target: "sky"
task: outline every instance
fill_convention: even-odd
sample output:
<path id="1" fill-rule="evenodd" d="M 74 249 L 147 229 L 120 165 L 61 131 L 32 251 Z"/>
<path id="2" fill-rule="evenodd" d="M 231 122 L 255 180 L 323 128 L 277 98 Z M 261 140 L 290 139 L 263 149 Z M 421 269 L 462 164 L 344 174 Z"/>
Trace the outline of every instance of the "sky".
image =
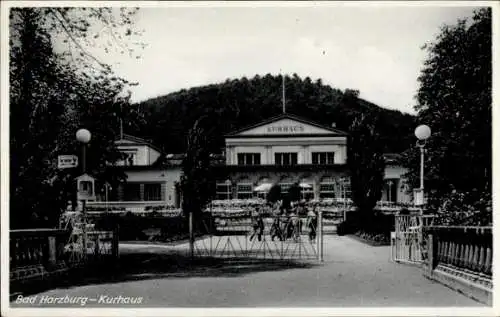
<path id="1" fill-rule="evenodd" d="M 323 83 L 339 89 L 356 89 L 360 91 L 360 97 L 383 107 L 414 114 L 415 96 L 418 86 L 417 79 L 427 54 L 422 48 L 424 44 L 434 40 L 443 24 L 455 24 L 458 19 L 471 16 L 475 7 L 397 6 L 316 6 L 312 4 L 296 7 L 288 6 L 242 7 L 225 7 L 210 5 L 191 7 L 142 7 L 135 19 L 135 28 L 144 30 L 140 40 L 148 46 L 137 51 L 143 58 L 138 59 L 121 56 L 107 56 L 107 61 L 113 63 L 116 73 L 140 84 L 132 89 L 132 101 L 136 102 L 163 95 L 182 89 L 221 82 L 226 80 L 268 74 L 298 74 L 301 78 L 321 79 Z"/>

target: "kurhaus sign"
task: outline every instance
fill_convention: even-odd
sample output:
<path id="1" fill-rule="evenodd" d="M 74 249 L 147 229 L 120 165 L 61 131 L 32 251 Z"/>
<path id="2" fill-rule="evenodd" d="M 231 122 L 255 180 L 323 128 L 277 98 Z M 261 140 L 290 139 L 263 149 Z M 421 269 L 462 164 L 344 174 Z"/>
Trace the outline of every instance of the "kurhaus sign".
<path id="1" fill-rule="evenodd" d="M 283 125 L 281 126 L 271 126 L 267 127 L 267 132 L 270 133 L 297 133 L 304 132 L 304 127 L 301 125 Z"/>

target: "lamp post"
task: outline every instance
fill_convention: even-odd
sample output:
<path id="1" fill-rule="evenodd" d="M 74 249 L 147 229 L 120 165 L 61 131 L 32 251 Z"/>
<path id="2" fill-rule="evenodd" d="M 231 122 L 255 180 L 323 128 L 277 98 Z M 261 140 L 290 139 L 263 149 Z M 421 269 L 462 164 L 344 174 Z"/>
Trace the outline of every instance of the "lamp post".
<path id="1" fill-rule="evenodd" d="M 82 144 L 82 174 L 86 174 L 86 147 L 91 138 L 91 133 L 86 129 L 79 129 L 76 133 L 76 140 Z M 82 229 L 83 256 L 85 259 L 87 254 L 86 223 L 87 225 L 86 218 L 86 201 L 84 198 L 82 201 L 82 216 L 83 220 Z"/>
<path id="2" fill-rule="evenodd" d="M 423 206 L 424 202 L 424 154 L 425 150 L 424 149 L 426 141 L 430 136 L 431 134 L 431 129 L 426 125 L 419 125 L 415 130 L 415 135 L 417 138 L 416 146 L 420 148 L 420 186 L 419 190 L 421 197 L 421 203 Z"/>
<path id="3" fill-rule="evenodd" d="M 86 129 L 79 129 L 76 133 L 76 138 L 81 144 L 82 142 L 82 172 L 85 173 L 86 171 L 86 146 L 90 141 L 91 137 L 91 133 Z"/>

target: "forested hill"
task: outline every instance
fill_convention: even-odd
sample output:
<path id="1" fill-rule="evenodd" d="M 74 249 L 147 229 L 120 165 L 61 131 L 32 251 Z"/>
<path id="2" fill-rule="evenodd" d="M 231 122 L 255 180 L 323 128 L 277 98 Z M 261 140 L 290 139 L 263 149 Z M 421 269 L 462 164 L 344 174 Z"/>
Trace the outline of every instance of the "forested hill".
<path id="1" fill-rule="evenodd" d="M 137 104 L 145 116 L 145 124 L 137 131 L 126 131 L 149 139 L 159 146 L 167 153 L 179 153 L 185 150 L 186 133 L 200 116 L 207 115 L 204 121 L 206 125 L 215 128 L 215 142 L 212 151 L 219 151 L 224 145 L 224 134 L 261 121 L 282 113 L 282 77 L 268 74 L 262 77 L 258 75 L 251 79 L 244 78 L 232 80 L 227 80 L 223 83 L 191 88 L 148 100 Z M 329 126 L 334 122 L 338 129 L 347 131 L 354 118 L 363 113 L 372 117 L 375 121 L 376 127 L 382 138 L 386 152 L 401 152 L 413 144 L 414 116 L 397 111 L 385 109 L 357 97 L 357 91 L 353 90 L 342 91 L 323 84 L 321 80 L 313 81 L 309 78 L 302 79 L 295 74 L 291 77 L 286 76 L 286 112 Z"/>

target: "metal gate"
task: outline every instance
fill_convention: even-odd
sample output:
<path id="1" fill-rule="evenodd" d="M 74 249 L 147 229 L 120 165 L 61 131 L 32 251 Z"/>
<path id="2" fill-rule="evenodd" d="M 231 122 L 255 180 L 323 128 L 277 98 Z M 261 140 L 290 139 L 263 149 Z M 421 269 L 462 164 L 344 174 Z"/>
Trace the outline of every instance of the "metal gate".
<path id="1" fill-rule="evenodd" d="M 415 263 L 423 263 L 427 258 L 428 245 L 426 237 L 423 234 L 423 227 L 432 225 L 433 216 L 417 214 L 418 215 L 395 215 L 395 231 L 391 237 L 391 259 L 398 262 Z"/>
<path id="2" fill-rule="evenodd" d="M 236 215 L 212 214 L 203 220 L 204 231 L 208 233 L 195 238 L 190 248 L 191 256 L 198 257 L 245 258 L 250 259 L 323 261 L 323 224 L 322 214 L 320 211 L 316 217 L 285 215 L 275 216 L 271 215 L 263 216 L 259 218 L 247 213 Z M 189 221 L 192 225 L 192 217 Z"/>

